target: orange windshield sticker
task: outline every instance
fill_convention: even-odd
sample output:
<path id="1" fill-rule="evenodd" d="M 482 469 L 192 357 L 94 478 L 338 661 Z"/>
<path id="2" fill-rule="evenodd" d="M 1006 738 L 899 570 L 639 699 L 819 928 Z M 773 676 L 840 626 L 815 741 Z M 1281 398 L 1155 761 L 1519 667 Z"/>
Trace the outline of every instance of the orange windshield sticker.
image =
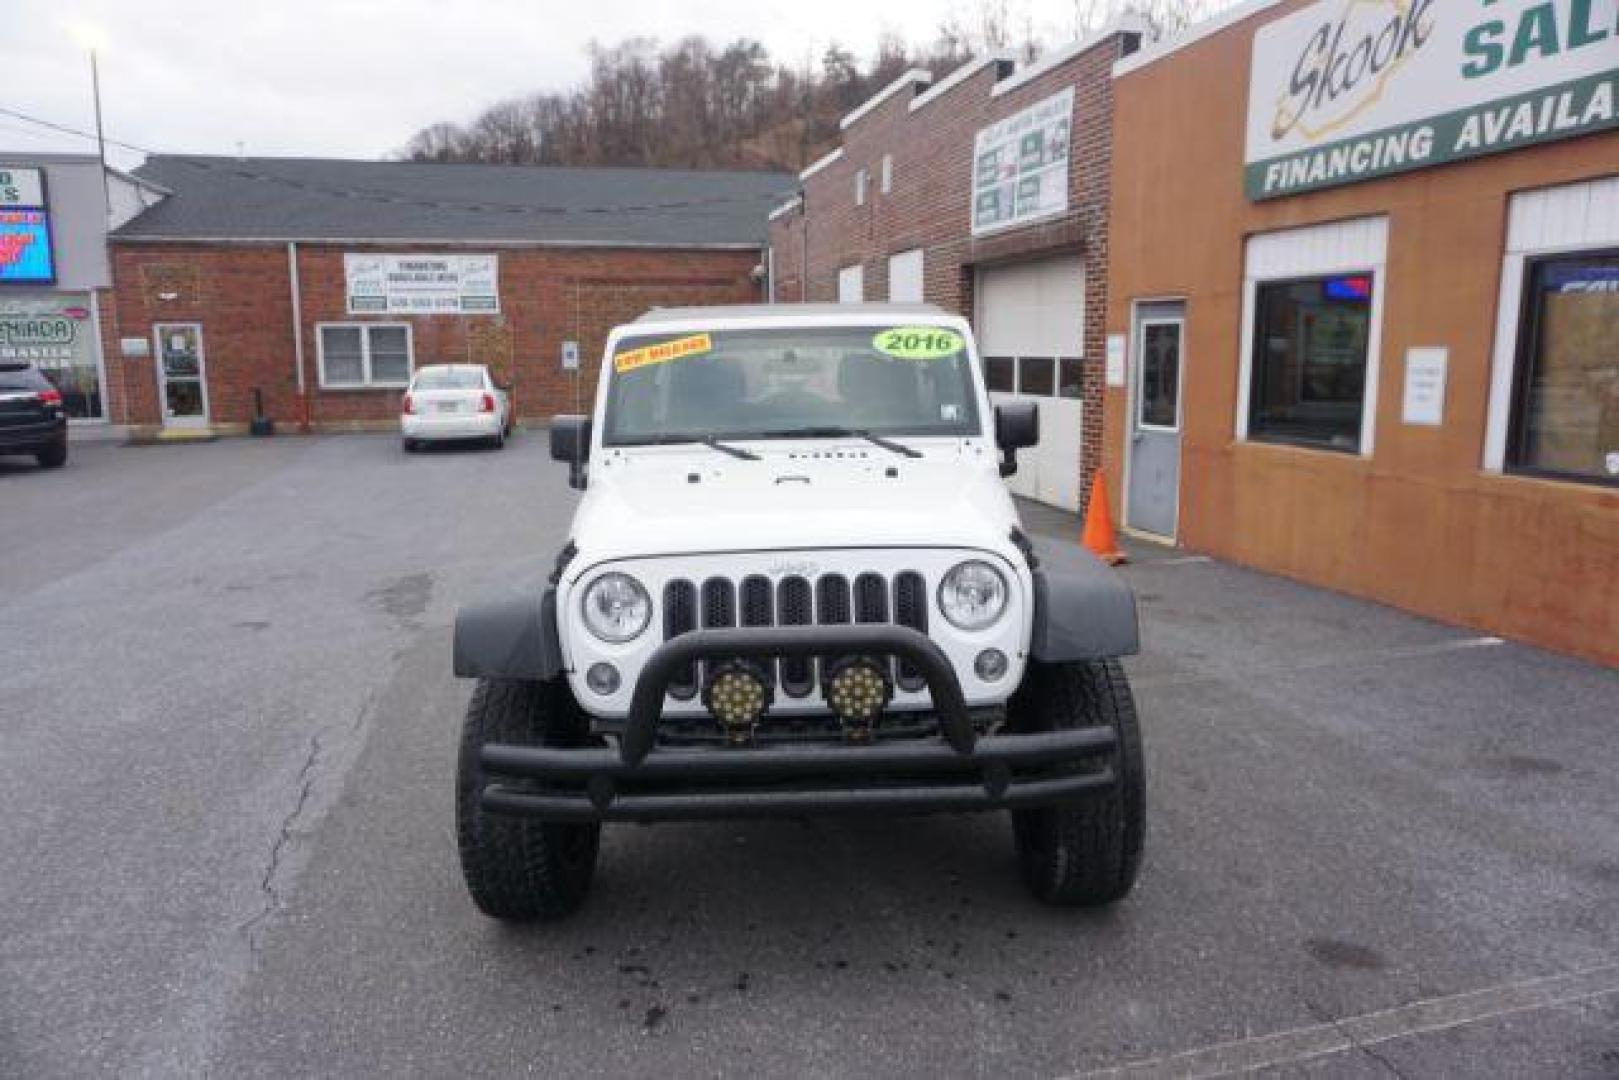
<path id="1" fill-rule="evenodd" d="M 614 359 L 614 371 L 620 375 L 643 367 L 710 352 L 713 347 L 710 334 L 698 334 L 667 342 L 635 349 L 620 353 Z"/>

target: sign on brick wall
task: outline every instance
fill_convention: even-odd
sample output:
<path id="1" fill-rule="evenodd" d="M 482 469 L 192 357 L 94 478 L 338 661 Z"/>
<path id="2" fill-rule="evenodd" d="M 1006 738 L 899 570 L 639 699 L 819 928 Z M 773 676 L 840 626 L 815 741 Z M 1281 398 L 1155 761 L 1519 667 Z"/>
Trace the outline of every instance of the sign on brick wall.
<path id="1" fill-rule="evenodd" d="M 495 314 L 500 311 L 498 285 L 498 256 L 494 254 L 465 255 L 345 253 L 344 260 L 348 314 L 450 315 Z"/>
<path id="2" fill-rule="evenodd" d="M 1070 146 L 1074 90 L 1070 87 L 977 132 L 974 150 L 972 232 L 976 236 L 1064 213 L 1068 208 Z"/>

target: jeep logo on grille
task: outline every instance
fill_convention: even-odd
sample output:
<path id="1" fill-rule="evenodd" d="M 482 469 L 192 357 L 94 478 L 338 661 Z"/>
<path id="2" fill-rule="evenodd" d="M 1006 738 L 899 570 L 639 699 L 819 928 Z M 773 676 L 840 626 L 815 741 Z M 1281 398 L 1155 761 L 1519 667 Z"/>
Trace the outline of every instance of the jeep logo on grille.
<path id="1" fill-rule="evenodd" d="M 794 576 L 813 577 L 819 574 L 819 565 L 809 561 L 783 561 L 766 567 L 766 573 L 776 577 Z"/>

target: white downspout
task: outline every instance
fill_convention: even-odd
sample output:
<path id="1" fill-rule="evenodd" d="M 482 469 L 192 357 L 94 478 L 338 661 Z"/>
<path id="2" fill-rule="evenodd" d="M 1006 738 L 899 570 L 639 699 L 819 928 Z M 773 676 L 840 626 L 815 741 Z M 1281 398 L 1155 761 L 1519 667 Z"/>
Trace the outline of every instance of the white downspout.
<path id="1" fill-rule="evenodd" d="M 307 430 L 309 426 L 308 404 L 306 394 L 305 366 L 301 327 L 301 287 L 297 264 L 297 242 L 288 242 L 287 246 L 291 308 L 291 317 L 295 363 L 296 385 L 299 403 L 301 429 Z"/>

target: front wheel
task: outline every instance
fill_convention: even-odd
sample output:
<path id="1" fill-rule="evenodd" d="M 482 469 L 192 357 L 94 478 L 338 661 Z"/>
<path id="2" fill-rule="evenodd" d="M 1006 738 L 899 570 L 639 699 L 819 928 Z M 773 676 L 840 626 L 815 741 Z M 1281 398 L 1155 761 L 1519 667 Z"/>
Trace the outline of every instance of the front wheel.
<path id="1" fill-rule="evenodd" d="M 34 454 L 38 465 L 43 468 L 57 468 L 62 466 L 66 463 L 68 455 L 68 444 L 64 441 L 54 443 Z"/>
<path id="2" fill-rule="evenodd" d="M 1107 725 L 1114 729 L 1118 746 L 1111 763 L 1117 782 L 1105 791 L 1079 801 L 1012 813 L 1015 841 L 1024 883 L 1039 900 L 1058 906 L 1102 906 L 1121 900 L 1132 888 L 1139 868 L 1145 831 L 1145 773 L 1139 725 L 1127 677 L 1116 660 L 1056 664 L 1032 663 L 1012 704 L 1012 721 L 1017 731 L 1032 732 Z"/>
<path id="3" fill-rule="evenodd" d="M 480 759 L 483 746 L 496 743 L 569 747 L 587 744 L 587 724 L 563 679 L 545 681 L 480 679 L 469 704 L 461 739 L 456 787 L 458 847 L 464 880 L 478 909 L 493 918 L 516 922 L 556 919 L 573 913 L 583 902 L 592 883 L 599 847 L 600 825 L 548 823 L 492 814 L 482 808 L 481 793 L 491 779 L 483 770 Z"/>

